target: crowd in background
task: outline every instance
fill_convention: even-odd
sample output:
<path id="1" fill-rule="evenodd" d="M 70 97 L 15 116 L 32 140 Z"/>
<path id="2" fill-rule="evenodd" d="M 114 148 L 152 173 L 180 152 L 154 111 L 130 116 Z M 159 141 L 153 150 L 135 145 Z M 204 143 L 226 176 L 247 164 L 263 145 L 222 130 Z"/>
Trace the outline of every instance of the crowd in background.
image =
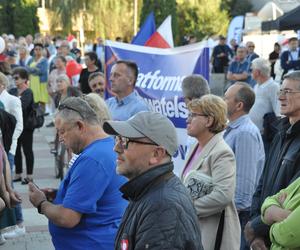
<path id="1" fill-rule="evenodd" d="M 114 96 L 105 101 L 103 99 L 105 80 L 103 72 L 104 58 L 104 46 L 101 38 L 83 54 L 75 41 L 71 42 L 61 38 L 52 39 L 37 33 L 34 38 L 30 35 L 16 39 L 13 35 L 3 35 L 7 48 L 0 56 L 0 106 L 2 141 L 0 148 L 1 191 L 0 206 L 0 229 L 13 226 L 10 231 L 0 235 L 0 244 L 11 238 L 25 234 L 20 197 L 13 191 L 13 182 L 29 183 L 31 203 L 49 219 L 49 227 L 53 243 L 57 249 L 70 249 L 75 246 L 87 249 L 95 244 L 106 249 L 119 249 L 129 243 L 133 246 L 157 249 L 164 245 L 169 249 L 251 249 L 296 249 L 300 247 L 298 224 L 299 215 L 299 169 L 300 141 L 299 137 L 300 103 L 300 52 L 298 38 L 289 38 L 287 50 L 282 50 L 277 42 L 268 59 L 260 58 L 255 52 L 255 45 L 252 41 L 238 45 L 233 39 L 228 46 L 225 37 L 220 36 L 218 45 L 213 49 L 211 60 L 213 73 L 225 74 L 228 82 L 225 88 L 223 98 L 210 94 L 209 83 L 201 75 L 192 75 L 185 77 L 182 83 L 182 91 L 188 112 L 187 129 L 189 149 L 179 179 L 172 174 L 173 167 L 171 157 L 178 147 L 174 127 L 162 117 L 153 113 L 134 88 L 138 75 L 138 66 L 135 62 L 119 60 L 113 65 L 109 78 Z M 36 102 L 45 113 L 59 111 L 54 121 L 47 125 L 56 127 L 59 138 L 72 151 L 71 168 L 58 190 L 40 190 L 33 185 L 34 153 L 32 149 L 34 128 L 27 120 Z M 26 178 L 23 173 L 21 148 L 24 152 L 26 163 Z M 89 99 L 91 91 L 98 99 L 93 105 Z M 165 198 L 166 190 L 170 192 L 170 196 Z M 154 203 L 158 201 L 162 202 L 161 207 Z M 14 126 L 5 126 L 9 121 Z M 115 135 L 115 142 L 109 135 Z M 120 175 L 127 177 L 127 183 Z M 49 202 L 49 196 L 56 199 Z M 88 191 L 89 180 L 92 188 Z"/>

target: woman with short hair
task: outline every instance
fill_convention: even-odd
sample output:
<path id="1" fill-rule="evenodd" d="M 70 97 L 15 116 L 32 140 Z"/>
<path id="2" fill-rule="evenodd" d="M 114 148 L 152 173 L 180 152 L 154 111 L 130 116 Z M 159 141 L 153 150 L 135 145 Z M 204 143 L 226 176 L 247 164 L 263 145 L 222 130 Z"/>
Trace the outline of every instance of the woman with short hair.
<path id="1" fill-rule="evenodd" d="M 223 138 L 223 130 L 225 129 L 227 120 L 227 107 L 225 102 L 220 97 L 213 95 L 205 95 L 199 99 L 195 99 L 188 103 L 188 107 L 189 113 L 187 121 L 187 134 L 197 139 L 186 160 L 181 177 L 184 184 L 188 189 L 194 204 L 199 220 L 201 227 L 201 236 L 204 249 L 209 250 L 219 249 L 226 250 L 238 250 L 240 247 L 240 235 L 241 233 L 238 215 L 234 204 L 235 182 L 235 170 L 236 166 L 234 154 Z"/>

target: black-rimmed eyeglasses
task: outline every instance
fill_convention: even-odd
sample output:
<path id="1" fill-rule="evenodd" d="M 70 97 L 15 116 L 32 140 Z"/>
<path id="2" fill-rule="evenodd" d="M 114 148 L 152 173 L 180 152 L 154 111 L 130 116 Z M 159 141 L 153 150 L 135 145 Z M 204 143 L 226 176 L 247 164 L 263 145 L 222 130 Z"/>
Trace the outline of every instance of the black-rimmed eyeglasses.
<path id="1" fill-rule="evenodd" d="M 116 136 L 115 139 L 115 143 L 120 145 L 123 150 L 126 149 L 128 149 L 128 146 L 130 142 L 144 145 L 152 145 L 159 146 L 156 143 L 140 141 L 125 137 L 120 136 Z"/>

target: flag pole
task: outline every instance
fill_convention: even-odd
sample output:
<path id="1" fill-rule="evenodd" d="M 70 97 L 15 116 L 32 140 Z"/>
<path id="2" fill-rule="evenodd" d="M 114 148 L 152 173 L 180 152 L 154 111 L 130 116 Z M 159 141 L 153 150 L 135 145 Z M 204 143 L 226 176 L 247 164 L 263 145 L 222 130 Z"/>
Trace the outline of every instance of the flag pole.
<path id="1" fill-rule="evenodd" d="M 134 0 L 134 37 L 137 33 L 137 22 L 138 8 L 138 0 Z"/>

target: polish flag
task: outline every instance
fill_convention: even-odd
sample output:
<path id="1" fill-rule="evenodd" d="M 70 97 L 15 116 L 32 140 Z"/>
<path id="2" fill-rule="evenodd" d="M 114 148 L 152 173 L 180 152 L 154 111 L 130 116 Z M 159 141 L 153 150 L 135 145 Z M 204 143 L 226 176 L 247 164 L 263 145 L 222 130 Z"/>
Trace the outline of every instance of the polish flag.
<path id="1" fill-rule="evenodd" d="M 171 15 L 169 15 L 159 27 L 153 35 L 149 38 L 145 44 L 145 46 L 160 48 L 173 48 L 174 46 L 172 30 L 171 25 Z"/>

